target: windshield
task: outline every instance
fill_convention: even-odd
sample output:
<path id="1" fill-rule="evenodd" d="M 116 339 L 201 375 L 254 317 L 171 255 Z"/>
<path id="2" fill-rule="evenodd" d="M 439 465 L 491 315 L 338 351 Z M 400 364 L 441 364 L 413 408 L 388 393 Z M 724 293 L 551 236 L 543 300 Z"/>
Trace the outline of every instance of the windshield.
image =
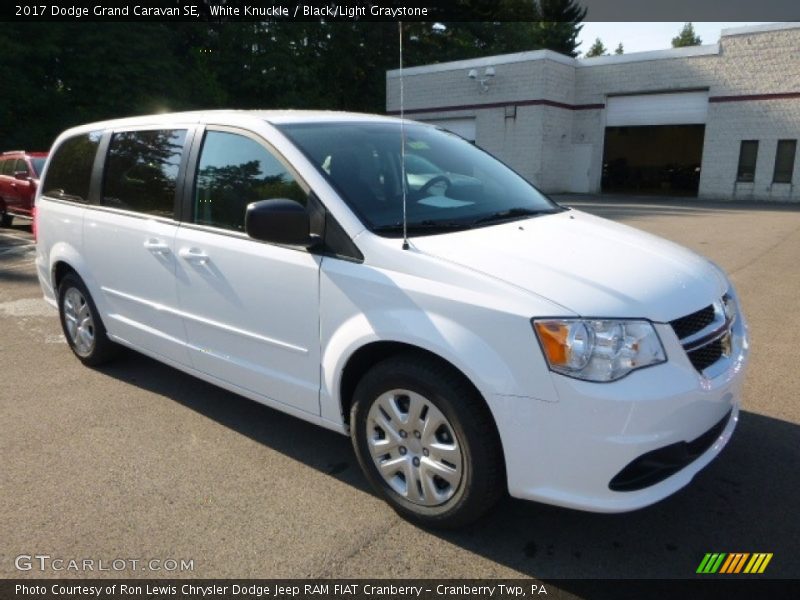
<path id="1" fill-rule="evenodd" d="M 443 229 L 467 228 L 527 217 L 536 214 L 556 212 L 562 210 L 520 176 L 491 156 L 458 136 L 429 126 L 409 123 L 405 126 L 405 172 L 408 228 L 417 235 Z M 347 203 L 370 229 L 383 235 L 396 235 L 402 232 L 401 130 L 399 122 L 283 124 L 279 127 L 305 154 L 332 183 Z"/>
<path id="2" fill-rule="evenodd" d="M 34 171 L 34 176 L 39 177 L 41 173 L 45 163 L 46 158 L 39 158 L 31 157 L 30 161 Z"/>

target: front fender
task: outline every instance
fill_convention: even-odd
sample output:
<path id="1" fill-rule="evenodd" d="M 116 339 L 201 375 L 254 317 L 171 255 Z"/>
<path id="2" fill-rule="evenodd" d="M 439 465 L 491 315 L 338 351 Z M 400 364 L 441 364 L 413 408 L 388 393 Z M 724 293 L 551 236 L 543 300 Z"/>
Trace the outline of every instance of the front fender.
<path id="1" fill-rule="evenodd" d="M 486 399 L 493 394 L 502 393 L 512 395 L 519 390 L 519 383 L 504 359 L 478 335 L 444 315 L 425 313 L 418 310 L 388 310 L 355 314 L 341 323 L 331 334 L 322 350 L 321 363 L 322 371 L 321 406 L 322 418 L 334 421 L 341 421 L 342 399 L 340 393 L 344 369 L 351 357 L 361 348 L 373 342 L 395 342 L 417 347 L 437 355 L 454 366 L 468 378 Z"/>

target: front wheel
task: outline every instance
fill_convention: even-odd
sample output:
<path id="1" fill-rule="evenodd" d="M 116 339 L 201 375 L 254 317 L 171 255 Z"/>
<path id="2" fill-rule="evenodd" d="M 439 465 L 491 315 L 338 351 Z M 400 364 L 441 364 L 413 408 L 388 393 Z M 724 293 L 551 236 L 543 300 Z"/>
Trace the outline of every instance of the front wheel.
<path id="1" fill-rule="evenodd" d="M 351 416 L 352 441 L 361 467 L 371 484 L 401 516 L 425 526 L 447 528 L 461 527 L 475 520 L 492 507 L 505 490 L 502 453 L 494 422 L 482 398 L 460 375 L 447 366 L 422 357 L 409 355 L 389 359 L 377 365 L 366 374 L 356 388 Z"/>

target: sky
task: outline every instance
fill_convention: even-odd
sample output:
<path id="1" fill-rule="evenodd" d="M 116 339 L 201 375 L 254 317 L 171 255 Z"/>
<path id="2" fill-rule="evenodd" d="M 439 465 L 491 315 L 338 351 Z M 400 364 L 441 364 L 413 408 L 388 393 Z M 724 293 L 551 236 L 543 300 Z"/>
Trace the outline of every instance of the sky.
<path id="1" fill-rule="evenodd" d="M 684 24 L 679 22 L 584 22 L 579 38 L 582 43 L 578 49 L 585 54 L 591 46 L 595 39 L 599 37 L 611 53 L 622 41 L 625 53 L 671 48 L 671 39 L 678 35 Z M 695 22 L 693 25 L 703 44 L 718 43 L 721 30 L 725 28 L 761 24 L 750 22 Z"/>

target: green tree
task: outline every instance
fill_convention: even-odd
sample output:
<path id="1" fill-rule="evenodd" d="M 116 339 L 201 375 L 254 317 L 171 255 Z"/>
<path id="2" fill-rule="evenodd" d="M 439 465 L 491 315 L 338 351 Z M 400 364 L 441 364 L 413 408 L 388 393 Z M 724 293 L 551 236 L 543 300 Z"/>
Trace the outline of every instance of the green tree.
<path id="1" fill-rule="evenodd" d="M 622 43 L 620 42 L 616 48 L 614 52 L 615 55 L 623 55 L 624 53 L 624 48 Z"/>
<path id="2" fill-rule="evenodd" d="M 0 94 L 0 148 L 21 147 L 32 150 L 48 148 L 57 134 L 66 127 L 95 120 L 176 109 L 186 105 L 187 89 L 184 84 L 184 70 L 166 25 L 161 23 L 64 23 L 8 23 L 0 31 L 0 49 L 5 57 L 0 73 L 4 81 L 14 81 L 7 94 Z"/>
<path id="3" fill-rule="evenodd" d="M 574 57 L 579 55 L 577 38 L 582 28 L 582 24 L 587 12 L 587 8 L 582 8 L 573 0 L 539 0 L 539 16 L 541 20 L 538 24 L 539 43 L 542 47 Z"/>
<path id="4" fill-rule="evenodd" d="M 0 151 L 15 148 L 30 150 L 47 149 L 58 131 L 53 131 L 67 115 L 67 110 L 56 103 L 57 78 L 54 73 L 55 57 L 58 53 L 60 37 L 58 30 L 63 24 L 50 23 L 43 28 L 27 23 L 4 23 L 0 31 L 0 53 L 4 58 L 0 63 L 0 81 L 7 83 L 0 98 Z M 21 41 L 36 39 L 36 43 L 25 43 Z"/>
<path id="5" fill-rule="evenodd" d="M 585 18 L 586 10 L 577 5 L 576 0 L 476 0 L 468 2 L 474 11 L 485 4 L 486 20 L 478 22 L 446 22 L 409 23 L 405 25 L 407 34 L 405 38 L 406 64 L 410 65 L 449 61 L 498 54 L 543 49 L 548 49 L 571 56 L 577 56 L 577 38 L 582 28 L 581 22 Z M 494 21 L 491 16 L 501 10 L 505 17 L 514 16 L 516 21 Z"/>
<path id="6" fill-rule="evenodd" d="M 590 48 L 584 57 L 589 58 L 600 56 L 607 55 L 608 53 L 607 49 L 603 43 L 600 38 L 596 38 L 596 39 Z"/>
<path id="7" fill-rule="evenodd" d="M 692 23 L 690 22 L 685 24 L 677 36 L 672 39 L 671 43 L 673 48 L 685 47 L 689 46 L 700 45 L 702 42 L 701 38 L 696 34 Z"/>
<path id="8" fill-rule="evenodd" d="M 390 22 L 242 22 L 211 21 L 196 23 L 149 22 L 145 23 L 7 23 L 0 31 L 0 80 L 15 82 L 0 98 L 0 148 L 47 149 L 57 134 L 69 126 L 103 119 L 165 111 L 219 108 L 316 108 L 382 112 L 385 107 L 385 71 L 398 67 L 398 24 Z M 577 36 L 586 12 L 572 0 L 467 0 L 483 6 L 488 17 L 484 22 L 404 22 L 404 64 L 409 66 L 545 48 L 575 56 L 577 52 Z M 500 9 L 519 18 L 515 21 L 494 21 L 490 16 Z"/>

